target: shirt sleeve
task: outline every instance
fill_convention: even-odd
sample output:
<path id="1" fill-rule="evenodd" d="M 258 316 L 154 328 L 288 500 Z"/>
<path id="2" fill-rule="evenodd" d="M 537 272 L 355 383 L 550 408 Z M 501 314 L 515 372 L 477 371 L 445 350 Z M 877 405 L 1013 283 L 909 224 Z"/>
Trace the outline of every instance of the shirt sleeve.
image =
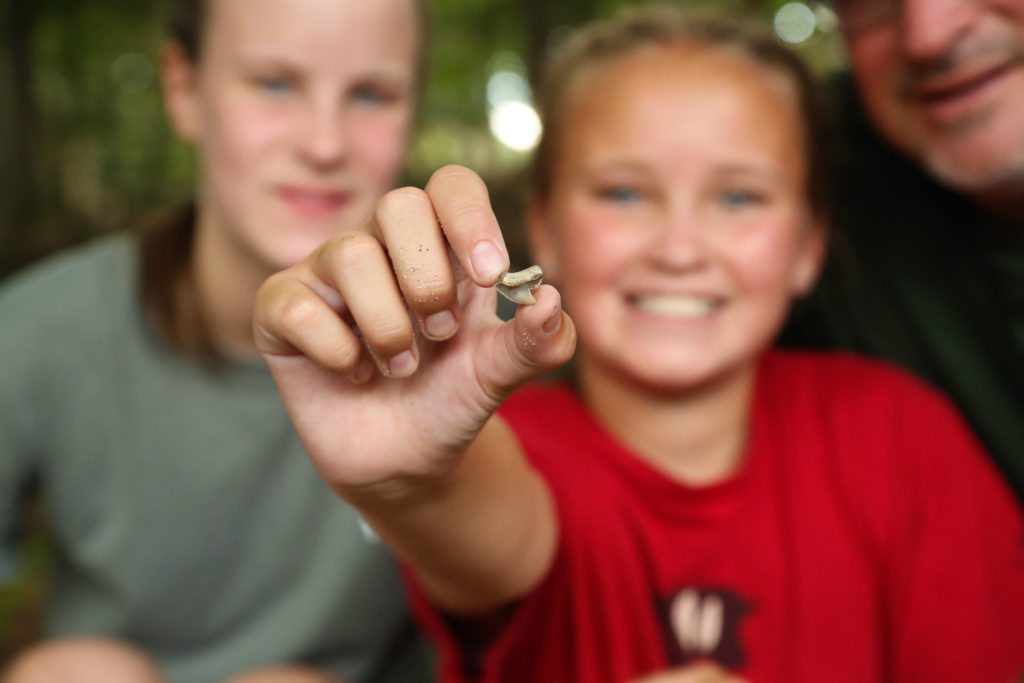
<path id="1" fill-rule="evenodd" d="M 24 437 L 24 425 L 20 422 L 18 406 L 12 404 L 10 396 L 0 386 L 0 584 L 5 583 L 17 575 L 19 568 L 18 548 L 25 491 L 31 475 L 30 460 Z"/>
<path id="2" fill-rule="evenodd" d="M 1008 683 L 1024 673 L 1024 517 L 1009 488 L 955 410 L 942 397 L 915 384 L 909 384 L 898 408 L 899 452 L 893 453 L 906 480 L 898 490 L 906 499 L 890 501 L 894 528 L 890 537 L 887 595 L 891 649 L 892 680 L 901 683 L 952 683 L 972 680 L 977 683 Z"/>
<path id="3" fill-rule="evenodd" d="M 0 340 L 0 586 L 17 576 L 20 569 L 18 554 L 24 497 L 33 473 L 29 423 L 29 404 L 31 391 L 27 389 L 33 375 L 31 358 L 25 355 L 33 337 L 26 331 L 28 326 L 22 324 L 22 311 L 16 298 L 0 295 L 0 322 Z"/>

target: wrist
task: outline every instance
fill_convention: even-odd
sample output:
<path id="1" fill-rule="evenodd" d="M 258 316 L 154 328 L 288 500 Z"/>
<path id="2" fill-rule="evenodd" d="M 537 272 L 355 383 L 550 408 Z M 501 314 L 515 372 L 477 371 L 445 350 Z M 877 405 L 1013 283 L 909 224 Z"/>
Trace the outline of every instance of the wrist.
<path id="1" fill-rule="evenodd" d="M 449 496 L 455 485 L 464 455 L 460 453 L 433 463 L 425 470 L 412 473 L 396 474 L 383 479 L 367 483 L 353 484 L 333 484 L 332 488 L 341 497 L 359 510 L 369 513 L 389 510 L 414 508 L 440 501 Z"/>

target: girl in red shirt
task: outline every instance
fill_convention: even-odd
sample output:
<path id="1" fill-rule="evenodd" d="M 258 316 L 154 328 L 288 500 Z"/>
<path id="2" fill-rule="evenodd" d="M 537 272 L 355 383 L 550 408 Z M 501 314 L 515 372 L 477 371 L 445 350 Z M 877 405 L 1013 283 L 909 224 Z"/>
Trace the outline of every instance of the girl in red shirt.
<path id="1" fill-rule="evenodd" d="M 768 350 L 794 298 L 807 291 L 817 274 L 825 243 L 822 138 L 810 80 L 798 61 L 766 34 L 733 20 L 690 18 L 669 10 L 644 10 L 580 31 L 553 61 L 541 102 L 545 127 L 529 221 L 533 254 L 548 280 L 508 323 L 496 318 L 493 286 L 510 264 L 481 179 L 463 167 L 441 168 L 422 191 L 408 188 L 384 196 L 366 230 L 330 241 L 303 263 L 268 280 L 258 297 L 256 334 L 305 446 L 325 479 L 366 518 L 407 564 L 424 619 L 444 647 L 444 680 L 624 682 L 668 670 L 666 681 L 1007 682 L 1024 669 L 1024 528 L 1019 509 L 947 402 L 898 370 L 846 355 L 785 354 Z M 495 636 L 479 648 L 452 634 L 453 625 L 497 615 Z M 575 383 L 519 387 L 569 359 L 575 348 Z"/>

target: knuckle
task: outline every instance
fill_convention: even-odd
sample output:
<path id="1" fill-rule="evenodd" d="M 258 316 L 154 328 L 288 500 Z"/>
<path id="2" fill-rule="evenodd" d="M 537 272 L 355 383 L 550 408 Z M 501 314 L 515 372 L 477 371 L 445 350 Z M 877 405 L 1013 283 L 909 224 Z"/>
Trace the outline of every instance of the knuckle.
<path id="1" fill-rule="evenodd" d="M 410 213 L 417 215 L 428 212 L 432 213 L 431 202 L 425 191 L 412 187 L 404 187 L 387 192 L 378 202 L 374 214 L 378 226 L 385 231 Z"/>
<path id="2" fill-rule="evenodd" d="M 440 168 L 433 172 L 427 184 L 428 191 L 439 183 L 446 182 L 453 179 L 462 182 L 469 182 L 483 186 L 483 182 L 476 173 L 467 167 L 455 164 L 449 164 Z"/>
<path id="3" fill-rule="evenodd" d="M 295 280 L 289 269 L 287 270 L 275 272 L 264 280 L 257 293 L 257 297 L 267 298 L 271 298 L 280 292 L 288 289 Z"/>
<path id="4" fill-rule="evenodd" d="M 283 277 L 283 273 L 275 273 L 265 280 L 258 289 L 255 299 L 255 304 L 257 313 L 261 311 L 268 303 L 273 301 L 276 295 L 284 286 Z"/>
<path id="5" fill-rule="evenodd" d="M 285 329 L 303 336 L 318 329 L 320 321 L 320 312 L 318 304 L 309 297 L 296 293 L 292 293 L 280 298 L 276 304 L 276 310 L 273 316 Z"/>
<path id="6" fill-rule="evenodd" d="M 488 225 L 493 221 L 490 207 L 478 201 L 466 201 L 453 208 L 450 214 L 452 220 L 457 223 L 465 226 Z"/>
<path id="7" fill-rule="evenodd" d="M 365 263 L 369 260 L 382 258 L 383 252 L 383 247 L 375 237 L 361 232 L 350 232 L 339 236 L 325 246 L 325 255 L 329 263 L 344 269 L 350 268 Z"/>
<path id="8" fill-rule="evenodd" d="M 451 307 L 454 302 L 454 288 L 443 279 L 434 275 L 412 272 L 404 272 L 400 274 L 401 286 L 406 301 L 420 312 L 432 312 Z"/>
<path id="9" fill-rule="evenodd" d="M 347 343 L 343 342 L 336 345 L 327 358 L 323 359 L 323 364 L 332 369 L 340 372 L 349 371 L 355 368 L 359 362 L 361 355 L 361 350 L 359 346 L 353 343 Z"/>
<path id="10" fill-rule="evenodd" d="M 394 309 L 390 306 L 382 306 L 368 310 L 361 311 L 356 317 L 357 324 L 360 332 L 369 345 L 377 349 L 385 348 L 399 350 L 408 348 L 413 342 L 413 325 L 406 309 L 402 308 Z"/>
<path id="11" fill-rule="evenodd" d="M 413 335 L 411 325 L 407 316 L 403 316 L 399 319 L 385 316 L 380 316 L 369 324 L 361 327 L 361 331 L 369 344 L 378 356 L 390 357 L 409 348 L 413 340 Z"/>

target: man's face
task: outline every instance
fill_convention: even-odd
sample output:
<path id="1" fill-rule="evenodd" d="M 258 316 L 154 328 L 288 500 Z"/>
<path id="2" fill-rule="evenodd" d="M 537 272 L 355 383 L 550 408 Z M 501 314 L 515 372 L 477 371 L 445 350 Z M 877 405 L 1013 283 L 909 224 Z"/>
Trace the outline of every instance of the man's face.
<path id="1" fill-rule="evenodd" d="M 1024 0 L 835 0 L 859 89 L 869 113 L 884 136 L 905 153 L 920 162 L 942 182 L 977 197 L 1024 191 Z"/>

